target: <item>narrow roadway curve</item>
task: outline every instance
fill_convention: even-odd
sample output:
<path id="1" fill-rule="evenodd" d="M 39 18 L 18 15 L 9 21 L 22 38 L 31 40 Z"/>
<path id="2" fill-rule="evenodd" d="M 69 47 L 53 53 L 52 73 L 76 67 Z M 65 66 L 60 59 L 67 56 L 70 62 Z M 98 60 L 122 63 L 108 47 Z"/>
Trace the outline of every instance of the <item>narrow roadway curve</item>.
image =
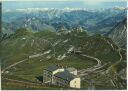
<path id="1" fill-rule="evenodd" d="M 98 62 L 97 65 L 90 68 L 79 70 L 81 71 L 77 71 L 82 75 L 87 75 L 87 73 L 86 72 L 90 71 L 88 72 L 93 71 L 102 67 L 101 64 L 101 60 L 100 60 L 97 58 L 83 54 L 80 55 L 83 56 L 96 60 Z M 114 51 L 114 47 L 112 43 L 109 42 L 111 41 L 109 41 L 104 38 L 103 40 L 105 40 L 112 48 Z M 120 56 L 120 60 L 121 62 L 122 58 L 121 50 L 118 46 L 118 50 L 117 50 Z"/>
<path id="2" fill-rule="evenodd" d="M 118 46 L 116 47 L 118 47 L 117 52 L 119 53 L 120 57 L 119 61 L 117 62 L 121 62 L 123 58 L 121 52 L 121 50 L 125 50 L 123 49 Z M 113 44 L 108 41 L 109 40 L 103 39 L 106 41 L 107 41 L 108 44 L 111 45 L 112 49 L 114 50 Z M 116 84 L 114 79 L 112 79 L 110 80 L 114 87 L 117 86 L 114 84 Z"/>
<path id="3" fill-rule="evenodd" d="M 107 42 L 112 48 L 114 51 L 114 47 L 112 43 L 110 43 L 110 41 L 104 38 L 102 39 Z"/>
<path id="4" fill-rule="evenodd" d="M 21 63 L 25 61 L 27 61 L 27 59 L 23 59 L 25 60 L 22 60 L 13 64 L 12 64 L 1 71 L 1 73 L 3 73 L 7 70 Z M 54 48 L 52 43 L 50 41 L 46 40 L 43 40 L 49 42 L 52 47 L 53 47 L 54 53 L 55 55 L 55 48 Z"/>
<path id="5" fill-rule="evenodd" d="M 42 85 L 40 83 L 28 82 L 16 80 L 7 78 L 2 77 L 4 78 L 1 79 L 3 79 L 16 82 L 27 84 L 40 85 Z"/>

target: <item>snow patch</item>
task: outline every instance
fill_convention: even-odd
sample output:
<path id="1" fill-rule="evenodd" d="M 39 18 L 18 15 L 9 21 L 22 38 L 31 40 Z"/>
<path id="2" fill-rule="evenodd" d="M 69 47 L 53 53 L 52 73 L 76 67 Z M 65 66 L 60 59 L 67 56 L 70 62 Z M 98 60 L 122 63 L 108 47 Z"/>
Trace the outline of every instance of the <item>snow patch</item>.
<path id="1" fill-rule="evenodd" d="M 73 51 L 74 50 L 74 46 L 73 46 L 71 47 L 70 47 L 67 53 L 69 53 Z"/>
<path id="2" fill-rule="evenodd" d="M 43 53 L 43 55 L 48 54 L 52 51 L 50 50 L 46 51 Z"/>
<path id="3" fill-rule="evenodd" d="M 27 44 L 22 44 L 21 47 L 23 47 Z"/>
<path id="4" fill-rule="evenodd" d="M 62 54 L 64 55 L 59 55 L 57 58 L 57 60 L 63 60 L 66 56 L 66 54 Z"/>
<path id="5" fill-rule="evenodd" d="M 31 48 L 33 46 L 34 42 L 34 40 L 32 40 L 31 44 Z"/>
<path id="6" fill-rule="evenodd" d="M 42 56 L 46 54 L 48 54 L 52 51 L 51 50 L 47 50 L 49 51 L 46 51 L 43 53 L 33 55 L 29 56 L 29 58 L 33 58 Z"/>

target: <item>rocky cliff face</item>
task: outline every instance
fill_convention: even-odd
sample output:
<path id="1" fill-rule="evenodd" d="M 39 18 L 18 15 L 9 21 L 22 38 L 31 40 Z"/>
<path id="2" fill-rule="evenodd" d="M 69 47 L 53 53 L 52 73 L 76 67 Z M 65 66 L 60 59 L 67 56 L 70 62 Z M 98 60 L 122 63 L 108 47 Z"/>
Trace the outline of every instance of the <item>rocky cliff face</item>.
<path id="1" fill-rule="evenodd" d="M 114 25 L 116 26 L 112 28 L 111 31 L 109 31 L 107 35 L 111 38 L 112 38 L 112 39 L 119 47 L 126 48 L 127 40 L 127 19 L 125 18 L 124 20 L 120 22 L 116 25 Z"/>

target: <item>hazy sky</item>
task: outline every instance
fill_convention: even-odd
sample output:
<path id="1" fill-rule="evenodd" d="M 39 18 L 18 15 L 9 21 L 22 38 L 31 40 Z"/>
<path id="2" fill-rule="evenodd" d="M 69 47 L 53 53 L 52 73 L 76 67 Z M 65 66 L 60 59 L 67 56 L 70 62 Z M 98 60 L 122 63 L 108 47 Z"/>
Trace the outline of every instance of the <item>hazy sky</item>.
<path id="1" fill-rule="evenodd" d="M 1 0 L 4 1 L 20 1 L 18 2 L 3 2 L 3 9 L 10 9 L 25 8 L 63 8 L 67 7 L 72 8 L 91 8 L 95 9 L 100 8 L 111 8 L 117 6 L 121 6 L 122 8 L 122 6 L 126 7 L 126 3 L 124 2 L 120 2 L 125 0 Z M 31 1 L 29 2 L 24 2 L 26 1 Z M 30 2 L 32 1 L 37 1 L 35 2 Z"/>

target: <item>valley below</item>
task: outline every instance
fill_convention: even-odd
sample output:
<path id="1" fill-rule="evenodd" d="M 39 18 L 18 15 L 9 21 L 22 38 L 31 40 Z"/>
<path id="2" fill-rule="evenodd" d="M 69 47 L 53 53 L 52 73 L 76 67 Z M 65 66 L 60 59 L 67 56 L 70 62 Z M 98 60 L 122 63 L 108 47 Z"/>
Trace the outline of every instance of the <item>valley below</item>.
<path id="1" fill-rule="evenodd" d="M 121 71 L 125 69 L 125 67 L 121 68 L 121 64 L 125 64 L 126 62 L 126 55 L 122 53 L 126 51 L 121 49 L 110 39 L 102 36 L 97 35 L 93 36 L 89 36 L 85 31 L 74 30 L 68 33 L 64 31 L 58 33 L 47 30 L 41 32 L 33 33 L 30 31 L 24 28 L 17 30 L 17 32 L 8 38 L 1 42 L 2 46 L 1 53 L 0 51 L 2 62 L 2 77 L 3 89 L 7 89 L 4 87 L 8 87 L 8 85 L 11 85 L 12 89 L 16 89 L 18 84 L 22 84 L 18 86 L 20 86 L 26 89 L 23 84 L 27 84 L 28 89 L 34 88 L 33 86 L 38 87 L 34 89 L 42 89 L 43 87 L 47 89 L 63 89 L 61 88 L 63 87 L 56 87 L 46 86 L 42 85 L 41 81 L 40 81 L 36 78 L 43 75 L 43 69 L 48 66 L 53 65 L 57 65 L 56 64 L 70 67 L 74 67 L 78 69 L 78 75 L 81 77 L 82 87 L 81 89 L 93 89 L 95 86 L 95 89 L 103 89 L 100 87 L 106 87 L 106 83 L 108 87 L 108 88 L 105 89 L 118 89 L 125 88 L 126 80 L 122 79 L 119 75 Z M 107 82 L 104 83 L 105 79 L 108 79 Z M 91 80 L 93 80 L 93 84 L 93 86 L 91 82 L 90 84 Z M 99 79 L 100 75 L 103 79 Z M 64 89 L 72 89 L 70 88 L 63 88 Z M 118 77 L 120 78 L 116 78 L 116 76 Z"/>

